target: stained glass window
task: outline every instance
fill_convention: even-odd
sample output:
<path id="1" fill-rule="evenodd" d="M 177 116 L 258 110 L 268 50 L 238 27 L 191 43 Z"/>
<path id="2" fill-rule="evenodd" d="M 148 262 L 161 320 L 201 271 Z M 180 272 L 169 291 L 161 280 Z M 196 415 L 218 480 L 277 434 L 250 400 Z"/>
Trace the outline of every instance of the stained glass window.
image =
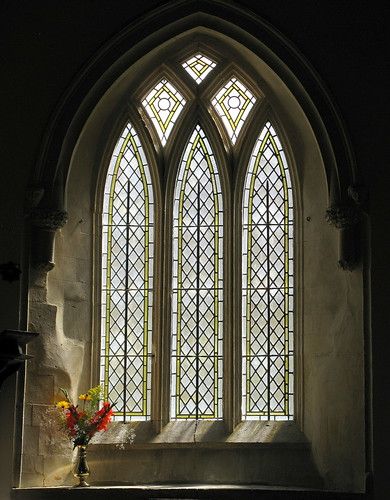
<path id="1" fill-rule="evenodd" d="M 222 241 L 223 237 L 222 224 L 222 201 L 221 188 L 216 161 L 209 142 L 203 130 L 197 125 L 185 149 L 177 177 L 174 198 L 173 249 L 172 330 L 171 395 L 171 419 L 222 419 L 222 299 L 223 293 L 222 270 Z"/>
<path id="2" fill-rule="evenodd" d="M 158 290 L 153 289 L 154 213 L 153 192 L 149 168 L 144 149 L 154 149 L 154 141 L 143 145 L 133 126 L 129 123 L 122 132 L 112 155 L 105 185 L 102 231 L 102 280 L 100 381 L 104 387 L 104 396 L 115 403 L 116 420 L 218 420 L 237 414 L 235 408 L 241 404 L 243 420 L 291 420 L 294 416 L 294 364 L 293 201 L 291 180 L 285 153 L 274 127 L 267 121 L 258 137 L 250 157 L 243 190 L 242 221 L 231 218 L 228 234 L 224 228 L 223 202 L 218 151 L 223 151 L 223 140 L 217 129 L 211 130 L 213 143 L 199 124 L 191 132 L 184 128 L 199 111 L 209 105 L 222 135 L 233 144 L 240 143 L 244 133 L 255 140 L 258 101 L 267 97 L 252 88 L 241 70 L 232 70 L 232 75 L 221 79 L 214 60 L 195 50 L 185 61 L 171 58 L 165 62 L 166 68 L 143 95 L 140 112 L 147 124 L 152 124 L 162 146 L 172 143 L 175 147 L 155 152 L 156 172 L 164 186 L 173 168 L 177 173 L 172 198 L 167 197 L 168 189 L 161 192 L 161 207 L 172 207 L 172 219 L 166 221 L 164 209 L 154 215 L 165 223 L 164 235 L 172 233 L 171 245 L 164 245 L 164 236 L 157 231 L 160 262 L 172 262 L 171 274 L 163 272 Z M 156 330 L 153 344 L 156 357 L 155 369 L 156 377 L 152 395 L 152 310 L 156 305 L 162 317 L 170 310 L 170 320 Z M 223 312 L 226 302 L 242 315 L 242 326 L 240 330 L 224 322 Z M 235 187 L 241 174 L 237 164 L 232 164 L 230 182 L 226 186 L 226 199 L 233 203 Z M 224 257 L 233 269 L 242 262 L 242 282 L 224 279 Z M 197 84 L 201 87 L 210 83 L 214 93 L 195 92 Z M 178 136 L 190 137 L 179 153 Z M 236 359 L 236 341 L 242 345 L 242 360 Z M 229 205 L 228 213 L 235 213 L 235 205 Z M 187 77 L 181 82 L 185 70 L 196 83 Z M 171 340 L 169 346 L 165 341 L 167 333 Z M 242 254 L 238 255 L 236 250 L 241 244 Z"/>
<path id="3" fill-rule="evenodd" d="M 255 97 L 253 95 L 237 78 L 233 77 L 221 88 L 212 100 L 212 104 L 220 117 L 224 125 L 233 144 L 237 141 L 238 136 L 250 112 L 256 101 Z"/>
<path id="4" fill-rule="evenodd" d="M 216 63 L 202 54 L 196 54 L 182 64 L 183 67 L 194 80 L 195 80 L 197 84 L 200 84 L 212 70 L 216 65 Z"/>
<path id="5" fill-rule="evenodd" d="M 267 122 L 256 143 L 251 156 L 245 183 L 243 203 L 242 311 L 243 315 L 242 326 L 243 333 L 242 346 L 243 357 L 242 388 L 242 419 L 279 420 L 293 419 L 293 212 L 293 201 L 291 181 L 286 159 L 281 143 L 272 125 Z"/>
<path id="6" fill-rule="evenodd" d="M 186 102 L 184 98 L 174 86 L 164 78 L 157 83 L 144 99 L 142 103 L 147 113 L 151 119 L 163 146 L 165 145 L 172 130 L 178 118 L 184 107 Z"/>
<path id="7" fill-rule="evenodd" d="M 102 298 L 101 321 L 102 328 L 101 339 L 101 383 L 104 389 L 104 398 L 114 403 L 116 420 L 145 420 L 150 419 L 151 388 L 152 302 L 153 276 L 153 193 L 148 165 L 139 137 L 133 127 L 129 123 L 123 131 L 114 149 L 105 183 L 102 223 Z"/>

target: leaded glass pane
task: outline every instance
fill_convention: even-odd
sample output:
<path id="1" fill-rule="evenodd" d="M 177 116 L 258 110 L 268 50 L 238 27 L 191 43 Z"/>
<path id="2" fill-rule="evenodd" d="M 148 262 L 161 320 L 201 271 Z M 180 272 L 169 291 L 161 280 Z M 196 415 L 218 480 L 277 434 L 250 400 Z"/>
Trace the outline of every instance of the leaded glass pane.
<path id="1" fill-rule="evenodd" d="M 216 66 L 215 62 L 200 53 L 193 56 L 182 64 L 183 67 L 188 73 L 196 82 L 198 84 L 200 84 L 212 70 Z"/>
<path id="2" fill-rule="evenodd" d="M 286 159 L 280 142 L 272 125 L 267 122 L 256 143 L 250 159 L 244 190 L 243 209 L 243 224 L 242 329 L 243 333 L 242 344 L 243 361 L 242 386 L 242 419 L 247 420 L 253 419 L 268 420 L 288 420 L 293 418 L 293 232 L 293 200 L 290 176 Z"/>
<path id="3" fill-rule="evenodd" d="M 100 380 L 104 390 L 104 398 L 114 403 L 114 420 L 150 420 L 151 386 L 152 298 L 153 284 L 153 193 L 149 169 L 144 152 L 138 136 L 131 124 L 127 124 L 114 149 L 105 183 L 102 222 L 102 299 Z"/>
<path id="4" fill-rule="evenodd" d="M 147 94 L 142 103 L 147 113 L 151 119 L 163 146 L 165 145 L 172 130 L 180 114 L 184 107 L 186 102 L 184 98 L 174 86 L 164 78 L 156 84 L 151 91 Z"/>
<path id="5" fill-rule="evenodd" d="M 185 149 L 177 177 L 174 198 L 172 309 L 171 410 L 171 419 L 222 419 L 222 300 L 223 296 L 222 269 L 222 200 L 221 187 L 216 162 L 209 142 L 202 129 L 197 125 Z"/>
<path id="6" fill-rule="evenodd" d="M 224 125 L 233 144 L 237 141 L 238 136 L 250 112 L 256 101 L 255 97 L 253 95 L 237 78 L 233 77 L 221 88 L 212 100 L 212 104 L 220 117 Z"/>

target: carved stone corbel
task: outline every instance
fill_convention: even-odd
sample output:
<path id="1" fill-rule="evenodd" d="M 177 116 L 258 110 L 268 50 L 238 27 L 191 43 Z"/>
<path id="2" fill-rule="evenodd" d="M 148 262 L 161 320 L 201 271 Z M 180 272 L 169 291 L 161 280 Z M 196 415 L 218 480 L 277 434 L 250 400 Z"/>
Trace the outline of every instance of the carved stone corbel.
<path id="1" fill-rule="evenodd" d="M 30 217 L 33 228 L 31 254 L 31 259 L 33 267 L 40 270 L 48 272 L 54 267 L 53 257 L 55 232 L 66 224 L 68 217 L 67 211 L 61 209 L 47 208 L 35 208 L 30 212 Z"/>
<path id="2" fill-rule="evenodd" d="M 329 223 L 340 231 L 339 244 L 339 265 L 342 269 L 351 271 L 356 268 L 359 259 L 358 252 L 358 227 L 361 217 L 361 210 L 354 199 L 352 198 L 350 202 L 345 204 L 335 204 L 330 206 L 326 211 L 326 219 Z"/>
<path id="3" fill-rule="evenodd" d="M 360 218 L 360 211 L 356 205 L 333 205 L 329 207 L 326 211 L 326 220 L 332 225 L 338 229 L 344 229 L 350 227 L 352 227 L 358 223 Z"/>
<path id="4" fill-rule="evenodd" d="M 36 227 L 49 230 L 56 230 L 61 228 L 67 223 L 68 215 L 66 211 L 58 209 L 44 208 L 36 208 L 32 210 L 31 216 L 32 224 Z"/>

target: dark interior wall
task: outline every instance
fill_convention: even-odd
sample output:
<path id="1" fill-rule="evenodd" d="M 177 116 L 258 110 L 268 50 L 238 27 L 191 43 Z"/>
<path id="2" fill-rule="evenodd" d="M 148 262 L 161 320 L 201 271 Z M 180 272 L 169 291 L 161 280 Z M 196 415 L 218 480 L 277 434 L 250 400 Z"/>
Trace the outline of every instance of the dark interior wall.
<path id="1" fill-rule="evenodd" d="M 170 3 L 153 0 L 139 1 L 111 0 L 107 2 L 92 0 L 58 2 L 39 0 L 32 2 L 25 0 L 2 0 L 1 5 L 1 37 L 6 50 L 2 51 L 2 114 L 13 118 L 2 122 L 5 144 L 11 144 L 23 138 L 24 148 L 18 148 L 18 155 L 25 167 L 33 168 L 41 141 L 42 133 L 54 108 L 74 77 L 103 44 L 131 22 L 155 7 Z M 293 4 L 282 0 L 265 1 L 243 0 L 235 3 L 250 8 L 286 36 L 309 61 L 325 83 L 340 110 L 354 144 L 358 143 L 362 130 L 379 130 L 378 119 L 385 109 L 381 107 L 373 113 L 370 96 L 386 95 L 386 86 L 383 78 L 386 69 L 385 46 L 386 39 L 385 24 L 385 7 L 380 8 L 381 2 L 323 0 L 301 0 Z M 7 147 L 15 165 L 15 148 Z"/>
<path id="2" fill-rule="evenodd" d="M 388 54 L 385 48 L 390 9 L 385 2 L 357 0 L 302 0 L 295 2 L 280 0 L 239 1 L 234 3 L 250 8 L 284 34 L 308 60 L 323 80 L 341 114 L 351 141 L 360 179 L 367 186 L 369 193 L 371 275 L 367 277 L 366 296 L 371 303 L 373 387 L 374 459 L 376 492 L 385 492 L 389 445 L 388 426 L 390 421 L 389 398 L 390 379 L 388 370 L 390 353 L 388 303 L 390 295 L 389 248 L 389 230 L 388 185 L 390 178 L 388 157 Z M 56 0 L 3 0 L 0 4 L 1 73 L 0 86 L 1 117 L 0 128 L 0 200 L 0 263 L 10 260 L 22 262 L 23 207 L 26 187 L 35 167 L 44 133 L 57 104 L 75 76 L 102 45 L 124 27 L 153 8 L 172 2 L 129 0 Z M 23 309 L 24 295 L 16 285 L 0 281 L 0 329 L 26 327 Z M 216 14 L 219 5 L 215 2 Z"/>

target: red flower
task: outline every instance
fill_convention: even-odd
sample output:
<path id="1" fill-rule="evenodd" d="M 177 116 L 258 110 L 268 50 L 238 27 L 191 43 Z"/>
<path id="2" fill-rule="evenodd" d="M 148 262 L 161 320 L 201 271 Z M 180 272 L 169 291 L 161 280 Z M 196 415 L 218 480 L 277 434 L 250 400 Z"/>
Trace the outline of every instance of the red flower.
<path id="1" fill-rule="evenodd" d="M 91 423 L 95 428 L 94 432 L 104 430 L 108 429 L 107 428 L 108 424 L 111 420 L 113 412 L 111 404 L 107 402 L 105 402 L 100 410 L 96 412 L 95 416 L 93 418 Z"/>
<path id="2" fill-rule="evenodd" d="M 74 436 L 76 433 L 75 426 L 77 423 L 77 421 L 73 412 L 68 410 L 66 413 L 66 425 L 68 429 L 71 436 Z"/>
<path id="3" fill-rule="evenodd" d="M 74 446 L 81 444 L 86 445 L 94 435 L 98 431 L 106 430 L 108 425 L 112 418 L 113 412 L 112 405 L 108 402 L 104 402 L 101 408 L 93 413 L 90 411 L 98 406 L 98 400 L 93 404 L 88 401 L 92 401 L 92 395 L 89 400 L 86 397 L 87 404 L 87 408 L 84 403 L 81 409 L 69 402 L 67 394 L 63 391 L 67 398 L 66 405 L 62 404 L 56 406 L 62 410 L 63 421 L 65 429 L 69 437 L 73 440 Z"/>

